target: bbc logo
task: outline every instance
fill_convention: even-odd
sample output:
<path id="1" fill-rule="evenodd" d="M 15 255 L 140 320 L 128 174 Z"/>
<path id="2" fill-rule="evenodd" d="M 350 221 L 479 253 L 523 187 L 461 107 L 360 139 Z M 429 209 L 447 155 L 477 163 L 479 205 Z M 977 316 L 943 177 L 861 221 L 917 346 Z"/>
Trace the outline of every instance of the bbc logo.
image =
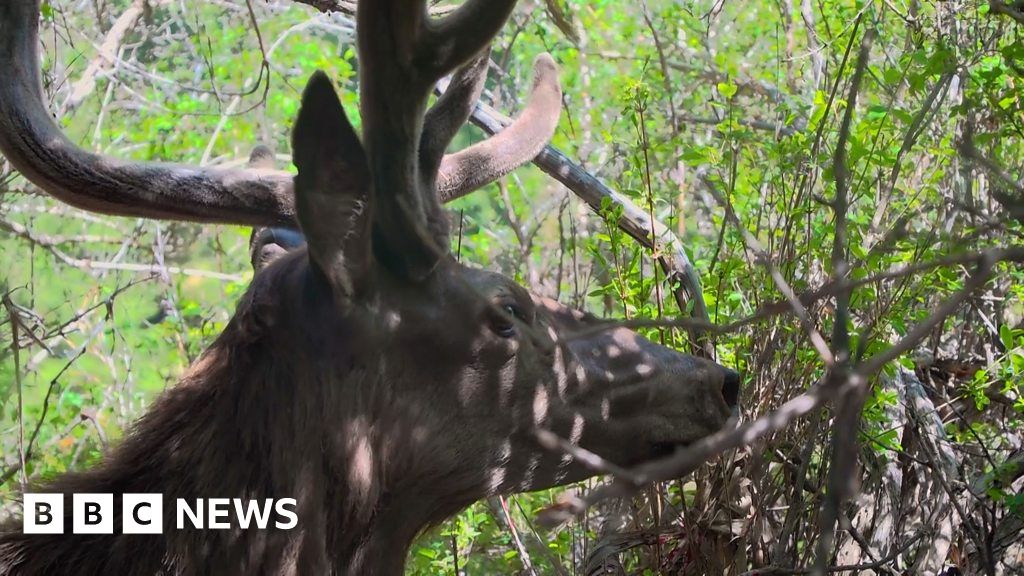
<path id="1" fill-rule="evenodd" d="M 72 495 L 71 532 L 77 534 L 114 534 L 114 494 L 77 493 Z M 160 534 L 163 530 L 163 498 L 161 494 L 138 494 L 128 493 L 121 496 L 121 532 L 125 534 Z M 63 534 L 65 529 L 64 494 L 24 493 L 23 534 Z"/>
<path id="2" fill-rule="evenodd" d="M 120 496 L 120 504 L 115 504 L 114 494 L 87 493 L 71 495 L 72 508 L 70 514 L 65 513 L 66 495 L 53 493 L 25 493 L 23 501 L 23 534 L 63 534 L 67 528 L 66 523 L 70 516 L 72 534 L 114 534 L 115 520 L 119 517 L 121 534 L 162 534 L 164 529 L 163 494 L 128 493 Z M 266 530 L 272 525 L 274 529 L 293 530 L 298 523 L 296 498 L 269 499 L 213 498 L 196 498 L 190 500 L 177 497 L 167 519 L 174 519 L 173 529 L 229 529 L 233 528 Z"/>

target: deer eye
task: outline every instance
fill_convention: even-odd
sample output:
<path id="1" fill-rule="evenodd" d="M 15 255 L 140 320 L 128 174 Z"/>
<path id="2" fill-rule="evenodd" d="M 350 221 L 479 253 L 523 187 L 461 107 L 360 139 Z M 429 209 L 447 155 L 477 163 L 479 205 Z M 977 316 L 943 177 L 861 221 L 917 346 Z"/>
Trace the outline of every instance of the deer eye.
<path id="1" fill-rule="evenodd" d="M 495 305 L 502 313 L 491 313 L 491 328 L 494 333 L 504 338 L 510 338 L 516 335 L 516 331 L 515 320 L 525 321 L 522 311 L 514 302 L 500 302 Z"/>

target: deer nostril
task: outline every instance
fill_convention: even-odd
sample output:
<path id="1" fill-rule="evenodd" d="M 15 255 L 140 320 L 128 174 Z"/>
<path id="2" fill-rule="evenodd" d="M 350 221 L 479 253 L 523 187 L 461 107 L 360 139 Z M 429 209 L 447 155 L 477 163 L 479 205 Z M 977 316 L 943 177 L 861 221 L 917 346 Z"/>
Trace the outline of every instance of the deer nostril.
<path id="1" fill-rule="evenodd" d="M 741 382 L 739 373 L 730 369 L 724 369 L 725 374 L 722 389 L 722 394 L 726 402 L 730 407 L 734 407 L 738 406 Z"/>

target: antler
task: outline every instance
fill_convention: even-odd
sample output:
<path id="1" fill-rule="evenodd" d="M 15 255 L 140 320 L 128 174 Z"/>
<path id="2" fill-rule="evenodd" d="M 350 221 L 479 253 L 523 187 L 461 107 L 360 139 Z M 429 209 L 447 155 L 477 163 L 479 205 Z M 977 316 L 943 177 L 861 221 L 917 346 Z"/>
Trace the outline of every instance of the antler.
<path id="1" fill-rule="evenodd" d="M 435 104 L 426 114 L 420 148 L 420 167 L 424 173 L 436 173 L 440 166 L 445 150 L 459 130 L 469 117 L 483 90 L 487 75 L 490 51 L 489 45 L 486 49 L 453 74 L 447 90 L 440 96 Z"/>
<path id="2" fill-rule="evenodd" d="M 560 115 L 562 94 L 558 81 L 558 69 L 549 54 L 541 54 L 535 59 L 533 85 L 527 106 L 517 120 L 493 137 L 446 157 L 438 176 L 436 187 L 441 202 L 447 202 L 463 196 L 486 185 L 507 174 L 525 162 L 537 156 L 551 138 Z"/>
<path id="3" fill-rule="evenodd" d="M 437 20 L 430 20 L 425 0 L 363 0 L 358 4 L 357 25 L 360 65 L 360 91 L 363 137 L 378 206 L 375 216 L 376 231 L 385 253 L 413 278 L 423 277 L 430 273 L 443 253 L 447 253 L 448 227 L 434 189 L 436 173 L 421 165 L 420 147 L 429 95 L 438 80 L 483 50 L 503 25 L 515 4 L 515 0 L 469 0 L 454 12 Z"/>
<path id="4" fill-rule="evenodd" d="M 514 0 L 471 0 L 439 21 L 428 19 L 422 0 L 383 0 L 367 3 L 360 19 L 371 22 L 361 39 L 363 66 L 376 60 L 376 80 L 364 74 L 364 117 L 388 127 L 386 133 L 407 136 L 401 162 L 393 156 L 376 157 L 374 174 L 393 172 L 396 176 L 375 183 L 389 214 L 388 223 L 416 222 L 434 244 L 440 244 L 445 228 L 434 188 L 438 187 L 448 201 L 491 182 L 534 157 L 554 132 L 560 108 L 549 95 L 560 93 L 554 74 L 538 73 L 530 103 L 518 120 L 497 136 L 457 154 L 444 156 L 444 149 L 470 113 L 482 89 L 487 57 L 483 49 L 510 13 Z M 66 203 L 86 210 L 116 215 L 259 226 L 295 226 L 293 177 L 287 172 L 256 166 L 234 169 L 151 162 L 127 161 L 84 151 L 65 137 L 44 105 L 39 62 L 39 0 L 0 0 L 0 60 L 6 71 L 0 86 L 0 150 L 19 172 L 45 192 Z M 432 85 L 446 73 L 468 61 L 455 75 L 449 90 L 424 117 L 422 112 Z M 380 136 L 366 148 L 381 150 L 387 136 Z M 367 105 L 367 94 L 385 96 Z M 406 180 L 418 183 L 405 189 L 399 185 Z M 415 32 L 416 36 L 401 36 L 402 30 Z M 386 120 L 395 109 L 405 112 Z"/>
<path id="5" fill-rule="evenodd" d="M 293 218 L 291 175 L 273 170 L 203 168 L 172 164 L 127 162 L 83 151 L 65 137 L 44 107 L 39 73 L 38 38 L 40 0 L 12 0 L 0 3 L 0 60 L 5 68 L 5 78 L 0 84 L 0 150 L 19 172 L 47 193 L 71 205 L 88 210 L 118 215 L 255 225 L 278 225 L 290 223 Z"/>

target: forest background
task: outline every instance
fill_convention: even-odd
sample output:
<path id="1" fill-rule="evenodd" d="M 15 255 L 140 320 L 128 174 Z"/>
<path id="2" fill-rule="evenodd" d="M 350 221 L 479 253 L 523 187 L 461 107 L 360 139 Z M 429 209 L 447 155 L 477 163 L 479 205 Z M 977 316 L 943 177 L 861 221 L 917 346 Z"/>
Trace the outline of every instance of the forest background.
<path id="1" fill-rule="evenodd" d="M 618 226 L 623 206 L 610 200 L 589 203 L 533 166 L 449 205 L 458 232 L 452 240 L 460 260 L 508 273 L 535 291 L 634 325 L 680 349 L 705 352 L 743 373 L 742 434 L 674 462 L 676 472 L 711 458 L 693 473 L 620 495 L 599 478 L 567 489 L 484 500 L 419 539 L 409 556 L 409 574 L 800 574 L 828 564 L 833 573 L 1024 574 L 1024 425 L 1024 4 L 998 1 L 726 0 L 523 0 L 494 46 L 485 103 L 510 117 L 522 106 L 534 56 L 549 51 L 561 67 L 565 109 L 553 146 L 665 228 L 641 243 Z M 161 390 L 171 385 L 223 327 L 251 276 L 248 229 L 95 216 L 47 199 L 2 161 L 0 178 L 0 516 L 14 512 L 24 483 L 94 463 Z M 45 89 L 55 116 L 72 139 L 88 149 L 120 157 L 219 165 L 240 165 L 258 143 L 276 150 L 279 167 L 290 167 L 288 139 L 302 87 L 312 70 L 323 69 L 339 83 L 351 117 L 358 118 L 352 4 L 346 0 L 54 0 L 44 3 Z M 558 502 L 587 507 L 554 530 L 541 525 Z M 461 148 L 486 136 L 467 126 L 454 144 Z"/>

